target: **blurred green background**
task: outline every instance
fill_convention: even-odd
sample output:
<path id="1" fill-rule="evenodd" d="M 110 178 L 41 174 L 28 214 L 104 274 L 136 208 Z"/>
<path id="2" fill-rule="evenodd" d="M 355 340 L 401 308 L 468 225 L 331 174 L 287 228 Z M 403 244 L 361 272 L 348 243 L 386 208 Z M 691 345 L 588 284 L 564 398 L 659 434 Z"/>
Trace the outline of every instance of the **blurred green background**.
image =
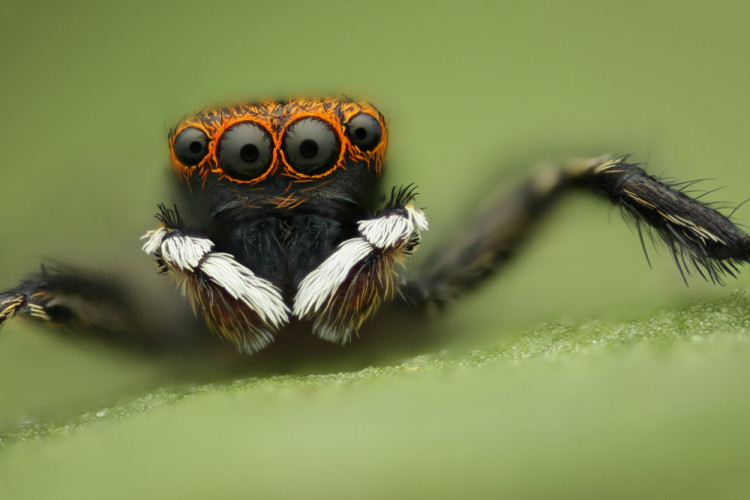
<path id="1" fill-rule="evenodd" d="M 630 152 L 654 173 L 684 179 L 711 178 L 700 186 L 725 188 L 708 199 L 741 202 L 750 196 L 746 124 L 750 113 L 750 8 L 746 2 L 631 1 L 627 2 L 197 2 L 29 3 L 5 0 L 0 5 L 0 41 L 3 48 L 0 102 L 0 141 L 4 162 L 0 184 L 0 283 L 7 288 L 46 257 L 143 276 L 144 287 L 156 283 L 152 261 L 140 253 L 138 236 L 154 225 L 153 213 L 167 192 L 166 133 L 184 115 L 210 105 L 282 96 L 343 94 L 373 102 L 388 118 L 391 138 L 387 183 L 416 183 L 431 222 L 421 253 L 452 233 L 493 185 L 522 178 L 527 168 L 542 160 Z M 649 269 L 636 237 L 605 202 L 578 195 L 564 200 L 514 264 L 493 282 L 431 321 L 407 323 L 402 335 L 429 339 L 412 350 L 393 345 L 368 354 L 346 346 L 341 355 L 278 368 L 266 363 L 264 373 L 329 373 L 397 363 L 421 352 L 459 353 L 504 345 L 544 323 L 623 322 L 728 296 L 732 288 L 746 288 L 749 274 L 721 289 L 693 280 L 687 289 L 665 251 L 650 253 L 654 269 Z M 163 387 L 187 387 L 200 382 L 222 382 L 253 371 L 253 360 L 221 362 L 169 359 L 146 359 L 94 345 L 69 342 L 17 321 L 0 331 L 0 430 L 13 431 L 24 423 L 59 421 Z M 291 402 L 268 393 L 253 397 L 246 428 L 227 425 L 225 458 L 243 460 L 229 435 L 250 448 L 265 419 L 312 427 L 335 441 L 309 441 L 299 455 L 324 463 L 353 463 L 345 453 L 351 437 L 326 421 L 323 428 L 290 417 L 300 411 L 314 419 L 359 419 L 371 404 L 395 405 L 412 400 L 412 391 L 429 394 L 424 411 L 444 412 L 437 400 L 449 401 L 477 382 L 477 398 L 493 392 L 479 374 L 468 374 L 469 382 L 428 378 L 411 386 L 384 383 L 351 395 L 363 409 L 343 408 L 339 392 L 313 404 L 297 394 Z M 409 428 L 419 427 L 420 409 L 376 427 L 372 439 L 382 443 L 393 433 L 394 447 L 362 462 L 376 477 L 385 469 L 402 470 L 422 460 L 435 470 L 434 479 L 420 466 L 415 476 L 439 485 L 444 471 L 470 469 L 475 460 L 488 477 L 514 461 L 478 442 L 441 449 L 429 436 L 449 436 L 468 422 L 454 406 L 466 403 L 459 397 L 420 439 L 434 445 L 420 455 L 409 447 Z M 583 363 L 561 384 L 554 369 L 531 364 L 521 376 L 522 384 L 498 388 L 498 406 L 505 394 L 521 408 L 504 421 L 483 423 L 478 434 L 511 433 L 537 410 L 532 402 L 560 393 L 606 391 L 609 403 L 628 412 L 634 394 L 660 383 L 659 357 L 649 352 L 651 380 L 621 380 L 611 392 L 592 382 L 606 376 L 607 362 L 639 372 L 633 353 Z M 133 421 L 100 444 L 94 435 L 72 452 L 62 441 L 53 450 L 13 445 L 15 477 L 41 477 L 77 452 L 88 459 L 103 451 L 122 455 L 120 464 L 104 463 L 94 474 L 113 478 L 142 456 L 175 447 L 175 441 L 153 442 Z M 635 423 L 620 437 L 565 454 L 566 440 L 544 449 L 545 434 L 507 445 L 509 450 L 547 450 L 542 468 L 521 473 L 601 475 L 604 469 L 575 468 L 575 463 L 607 446 L 629 446 L 640 425 Z M 275 422 L 251 465 L 265 489 L 273 480 L 288 481 L 299 469 L 264 468 L 263 455 L 294 454 L 292 440 L 282 439 L 286 450 L 268 449 L 287 430 Z M 736 380 L 735 394 L 741 397 L 749 373 L 732 345 L 714 348 L 706 359 L 691 351 L 698 368 L 738 367 L 718 372 Z M 594 411 L 570 434 L 582 438 L 588 425 L 597 430 L 607 422 L 596 418 L 597 395 L 590 400 L 560 399 L 558 409 L 567 415 L 594 403 Z M 219 415 L 228 402 L 208 402 L 193 413 L 186 407 L 183 439 L 201 431 L 202 415 Z M 235 486 L 252 484 L 207 469 L 206 482 L 227 482 L 226 498 Z M 600 484 L 615 494 L 628 478 L 628 467 Z M 642 460 L 633 447 L 620 466 Z M 749 204 L 734 215 L 740 223 L 750 218 Z M 156 474 L 152 490 L 171 496 Z M 477 492 L 504 490 L 480 480 Z M 678 372 L 695 373 L 677 356 Z M 523 498 L 523 485 L 516 485 L 507 492 Z M 502 380 L 509 368 L 501 365 L 493 373 Z M 203 470 L 193 456 L 187 471 Z M 217 451 L 208 446 L 195 453 L 210 456 Z M 58 486 L 64 478 L 49 472 Z"/>

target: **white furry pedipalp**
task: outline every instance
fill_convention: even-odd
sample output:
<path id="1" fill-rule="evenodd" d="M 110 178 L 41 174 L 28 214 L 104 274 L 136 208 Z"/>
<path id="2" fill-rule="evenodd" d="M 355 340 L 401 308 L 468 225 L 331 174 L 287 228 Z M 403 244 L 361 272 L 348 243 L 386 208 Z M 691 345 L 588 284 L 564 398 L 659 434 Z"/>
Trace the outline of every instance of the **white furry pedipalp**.
<path id="1" fill-rule="evenodd" d="M 206 238 L 190 236 L 180 232 L 171 232 L 163 227 L 155 230 L 150 230 L 140 238 L 146 240 L 142 248 L 144 252 L 151 254 L 159 254 L 165 262 L 184 271 L 193 271 L 198 267 L 202 258 L 213 249 L 214 243 Z"/>
<path id="2" fill-rule="evenodd" d="M 154 254 L 159 251 L 162 242 L 167 232 L 167 231 L 164 227 L 160 227 L 153 230 L 149 230 L 139 239 L 146 240 L 142 247 L 142 251 L 148 254 Z"/>
<path id="3" fill-rule="evenodd" d="M 359 231 L 362 236 L 375 247 L 383 249 L 388 249 L 397 247 L 407 242 L 413 233 L 419 233 L 420 230 L 426 230 L 428 227 L 427 219 L 422 212 L 410 206 L 405 206 L 406 215 L 396 214 L 391 214 L 373 219 L 360 221 L 358 224 Z"/>
<path id="4" fill-rule="evenodd" d="M 164 238 L 161 245 L 161 255 L 164 260 L 184 271 L 192 271 L 198 268 L 202 260 L 211 250 L 214 245 L 212 241 L 208 239 L 189 236 L 181 234 Z"/>
<path id="5" fill-rule="evenodd" d="M 423 211 L 417 209 L 410 205 L 406 205 L 405 208 L 407 212 L 409 218 L 414 225 L 417 232 L 421 231 L 425 231 L 429 229 L 429 225 L 428 220 Z"/>
<path id="6" fill-rule="evenodd" d="M 211 252 L 214 244 L 210 239 L 191 236 L 181 233 L 172 233 L 163 227 L 148 231 L 142 238 L 146 241 L 143 246 L 143 251 L 152 254 L 158 254 L 170 268 L 186 273 L 188 279 L 192 273 L 202 272 L 215 284 L 236 300 L 240 301 L 259 316 L 267 324 L 278 329 L 289 320 L 289 308 L 284 302 L 279 289 L 269 281 L 259 277 L 235 260 L 233 256 L 227 253 Z"/>
<path id="7" fill-rule="evenodd" d="M 289 309 L 284 302 L 279 289 L 269 281 L 257 276 L 251 271 L 236 261 L 232 255 L 226 253 L 210 252 L 200 265 L 200 270 L 206 274 L 210 279 L 234 298 L 241 301 L 251 309 L 257 313 L 262 320 L 275 328 L 279 328 L 288 321 Z"/>
<path id="8" fill-rule="evenodd" d="M 364 238 L 356 237 L 345 241 L 339 245 L 335 252 L 314 270 L 307 275 L 300 284 L 294 300 L 293 315 L 298 318 L 303 318 L 320 310 L 336 292 L 354 267 L 371 254 L 373 250 L 372 245 Z"/>
<path id="9" fill-rule="evenodd" d="M 333 303 L 337 293 L 351 272 L 363 263 L 369 257 L 381 259 L 395 250 L 402 249 L 416 237 L 418 241 L 419 231 L 428 229 L 427 220 L 422 212 L 410 206 L 405 206 L 406 214 L 392 213 L 372 219 L 360 221 L 358 226 L 361 236 L 344 241 L 327 259 L 303 279 L 295 296 L 292 314 L 300 319 L 320 313 Z M 327 328 L 332 331 L 340 332 L 341 328 L 329 325 L 319 327 L 319 335 Z M 343 337 L 339 333 L 330 337 Z"/>

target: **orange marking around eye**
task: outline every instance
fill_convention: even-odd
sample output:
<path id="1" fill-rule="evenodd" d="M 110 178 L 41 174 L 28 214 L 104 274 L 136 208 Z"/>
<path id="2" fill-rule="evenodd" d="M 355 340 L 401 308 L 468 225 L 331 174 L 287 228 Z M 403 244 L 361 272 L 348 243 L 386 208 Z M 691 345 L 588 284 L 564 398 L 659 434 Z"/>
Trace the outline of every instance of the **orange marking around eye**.
<path id="1" fill-rule="evenodd" d="M 297 122 L 305 118 L 316 118 L 331 125 L 337 136 L 337 141 L 340 147 L 339 156 L 335 164 L 327 170 L 319 174 L 309 175 L 300 172 L 293 168 L 286 158 L 284 151 L 280 149 L 280 154 L 284 167 L 284 174 L 290 177 L 302 179 L 317 179 L 325 177 L 329 175 L 335 170 L 339 168 L 344 168 L 346 150 L 344 146 L 346 138 L 342 127 L 338 122 L 338 118 L 330 112 L 322 112 L 318 110 L 309 111 L 305 110 L 294 113 L 294 119 L 287 122 L 284 127 L 284 133 Z"/>
<path id="2" fill-rule="evenodd" d="M 173 166 L 181 180 L 186 180 L 196 173 L 205 181 L 209 175 L 218 175 L 220 179 L 247 185 L 257 184 L 270 176 L 282 173 L 298 182 L 315 180 L 329 176 L 338 169 L 345 169 L 348 163 L 365 163 L 380 177 L 387 145 L 387 131 L 383 116 L 370 104 L 331 98 L 312 99 L 298 99 L 287 101 L 268 101 L 238 106 L 212 109 L 183 120 L 169 136 L 170 154 Z M 281 140 L 288 127 L 296 121 L 305 117 L 315 117 L 331 125 L 337 136 L 341 149 L 338 160 L 332 168 L 325 172 L 314 175 L 306 175 L 294 170 L 285 159 L 281 146 Z M 251 179 L 238 179 L 223 171 L 217 157 L 219 142 L 223 133 L 230 127 L 240 122 L 254 122 L 270 132 L 274 145 L 273 160 L 269 168 L 258 177 Z M 362 151 L 350 141 L 346 133 L 346 123 L 355 115 L 364 112 L 378 120 L 382 130 L 381 142 L 370 151 Z M 187 127 L 194 127 L 203 131 L 208 138 L 207 153 L 201 162 L 194 166 L 183 165 L 177 158 L 174 152 L 175 138 Z"/>

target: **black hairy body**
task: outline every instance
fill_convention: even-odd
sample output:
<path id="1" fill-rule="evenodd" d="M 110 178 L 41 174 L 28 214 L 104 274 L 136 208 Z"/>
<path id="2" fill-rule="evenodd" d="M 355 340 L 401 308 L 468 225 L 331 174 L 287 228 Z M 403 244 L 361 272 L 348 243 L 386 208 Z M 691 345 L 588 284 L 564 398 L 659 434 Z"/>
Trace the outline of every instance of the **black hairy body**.
<path id="1" fill-rule="evenodd" d="M 237 260 L 260 276 L 272 282 L 284 292 L 284 296 L 290 298 L 303 278 L 330 256 L 338 245 L 356 234 L 356 221 L 364 216 L 360 207 L 317 207 L 313 204 L 303 210 L 281 210 L 261 211 L 253 209 L 232 210 L 221 214 L 216 218 L 216 223 L 208 229 L 208 234 L 220 250 L 234 255 Z"/>

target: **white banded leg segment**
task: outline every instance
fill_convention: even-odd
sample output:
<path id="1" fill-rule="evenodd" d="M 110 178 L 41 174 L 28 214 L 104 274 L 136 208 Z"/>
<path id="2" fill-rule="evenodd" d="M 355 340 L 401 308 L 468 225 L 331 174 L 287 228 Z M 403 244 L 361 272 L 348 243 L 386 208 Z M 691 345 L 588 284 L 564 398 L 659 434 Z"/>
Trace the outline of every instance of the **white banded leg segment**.
<path id="1" fill-rule="evenodd" d="M 10 292 L 11 293 L 0 295 L 0 327 L 7 320 L 13 317 L 27 302 L 26 297 L 22 294 Z"/>
<path id="2" fill-rule="evenodd" d="M 270 282 L 257 276 L 227 253 L 212 252 L 213 242 L 206 238 L 191 236 L 174 229 L 161 228 L 146 232 L 142 239 L 146 240 L 143 246 L 145 252 L 155 255 L 162 268 L 174 276 L 183 292 L 187 293 L 194 311 L 200 311 L 210 328 L 221 337 L 235 344 L 241 352 L 253 352 L 261 349 L 273 340 L 273 334 L 289 320 L 289 310 L 282 297 L 279 289 Z"/>
<path id="3" fill-rule="evenodd" d="M 360 236 L 345 241 L 321 264 L 300 283 L 294 302 L 292 314 L 299 319 L 313 320 L 313 333 L 326 340 L 346 343 L 365 321 L 375 313 L 383 302 L 392 298 L 395 292 L 395 264 L 413 252 L 420 242 L 420 231 L 428 229 L 427 220 L 422 212 L 409 206 L 391 209 L 386 214 L 376 218 L 360 221 L 358 225 Z"/>

